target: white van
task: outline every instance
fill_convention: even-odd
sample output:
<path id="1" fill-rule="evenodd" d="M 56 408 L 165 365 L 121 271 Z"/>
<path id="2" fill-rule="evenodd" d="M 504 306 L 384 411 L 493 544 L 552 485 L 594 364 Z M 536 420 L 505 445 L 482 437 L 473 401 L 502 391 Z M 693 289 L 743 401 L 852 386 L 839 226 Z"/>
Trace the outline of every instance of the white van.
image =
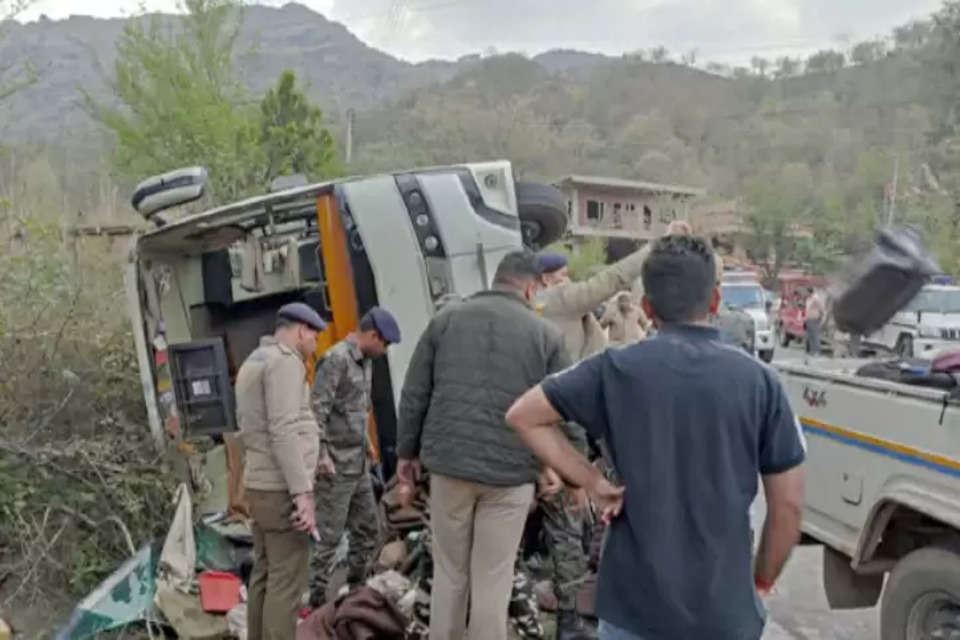
<path id="1" fill-rule="evenodd" d="M 944 348 L 960 348 L 960 286 L 944 285 L 926 285 L 914 299 L 878 331 L 864 338 L 865 343 L 892 351 L 903 357 L 931 358 Z"/>

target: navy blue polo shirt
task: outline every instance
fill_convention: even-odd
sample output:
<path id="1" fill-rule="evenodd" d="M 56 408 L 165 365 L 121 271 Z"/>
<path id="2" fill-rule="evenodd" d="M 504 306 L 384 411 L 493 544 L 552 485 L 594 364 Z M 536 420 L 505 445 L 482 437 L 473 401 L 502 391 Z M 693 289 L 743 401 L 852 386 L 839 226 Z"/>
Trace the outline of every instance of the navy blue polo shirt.
<path id="1" fill-rule="evenodd" d="M 805 454 L 802 433 L 774 371 L 739 350 L 722 344 L 715 329 L 692 326 L 672 326 L 663 328 L 656 337 L 624 348 L 612 348 L 544 381 L 543 392 L 564 419 L 581 424 L 594 438 L 606 440 L 617 472 L 625 487 L 624 511 L 611 527 L 600 568 L 596 610 L 600 619 L 650 640 L 709 638 L 713 640 L 756 640 L 762 633 L 765 615 L 753 585 L 749 508 L 758 490 L 758 474 L 781 473 L 802 463 Z"/>

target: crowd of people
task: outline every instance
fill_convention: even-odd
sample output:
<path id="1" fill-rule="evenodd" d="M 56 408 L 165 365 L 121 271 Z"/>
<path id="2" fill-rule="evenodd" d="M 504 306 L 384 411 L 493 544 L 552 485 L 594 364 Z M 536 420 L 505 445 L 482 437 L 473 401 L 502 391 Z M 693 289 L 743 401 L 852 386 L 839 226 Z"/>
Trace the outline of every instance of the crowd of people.
<path id="1" fill-rule="evenodd" d="M 497 267 L 491 289 L 443 306 L 420 336 L 407 371 L 398 411 L 397 480 L 411 492 L 427 471 L 433 572 L 428 637 L 438 640 L 504 640 L 518 549 L 532 506 L 539 508 L 552 567 L 559 640 L 589 638 L 666 640 L 699 637 L 736 640 L 759 638 L 763 627 L 762 597 L 771 589 L 798 538 L 802 502 L 804 441 L 776 374 L 740 351 L 723 345 L 711 325 L 720 301 L 718 256 L 683 223 L 672 225 L 665 236 L 583 281 L 572 282 L 563 256 L 519 251 L 506 255 Z M 237 413 L 247 457 L 244 479 L 253 521 L 255 563 L 250 585 L 248 635 L 251 640 L 291 640 L 302 595 L 308 588 L 313 608 L 325 602 L 335 550 L 348 530 L 347 586 L 361 584 L 377 550 L 377 519 L 367 435 L 372 361 L 402 339 L 395 318 L 376 306 L 360 320 L 357 330 L 324 354 L 310 389 L 305 368 L 325 323 L 312 308 L 296 302 L 279 309 L 276 329 L 245 361 L 236 380 Z M 589 506 L 608 523 L 595 602 L 599 629 L 577 612 L 576 587 L 588 570 L 582 542 L 583 518 Z M 755 556 L 749 509 L 758 489 L 761 477 L 768 511 Z"/>

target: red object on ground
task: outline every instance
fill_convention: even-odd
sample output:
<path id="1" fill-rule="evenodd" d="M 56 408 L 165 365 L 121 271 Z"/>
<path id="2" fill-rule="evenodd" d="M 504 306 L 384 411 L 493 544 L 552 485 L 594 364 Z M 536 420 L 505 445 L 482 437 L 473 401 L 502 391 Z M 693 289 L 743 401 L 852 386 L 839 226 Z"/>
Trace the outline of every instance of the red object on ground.
<path id="1" fill-rule="evenodd" d="M 199 574 L 198 579 L 202 609 L 206 612 L 213 613 L 224 613 L 229 611 L 240 602 L 240 590 L 242 583 L 240 579 L 231 573 L 212 571 L 206 571 Z"/>

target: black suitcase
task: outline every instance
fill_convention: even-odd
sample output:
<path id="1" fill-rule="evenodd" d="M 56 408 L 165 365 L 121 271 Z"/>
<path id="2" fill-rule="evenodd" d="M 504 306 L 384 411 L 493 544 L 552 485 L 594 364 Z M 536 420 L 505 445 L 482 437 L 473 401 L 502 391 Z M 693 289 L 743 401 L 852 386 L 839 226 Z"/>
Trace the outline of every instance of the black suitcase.
<path id="1" fill-rule="evenodd" d="M 832 311 L 836 326 L 841 331 L 852 334 L 867 335 L 879 329 L 915 297 L 925 283 L 933 276 L 941 272 L 937 263 L 927 250 L 918 231 L 909 227 L 887 228 L 879 234 L 875 246 L 864 258 L 853 263 L 845 277 L 834 292 Z"/>

